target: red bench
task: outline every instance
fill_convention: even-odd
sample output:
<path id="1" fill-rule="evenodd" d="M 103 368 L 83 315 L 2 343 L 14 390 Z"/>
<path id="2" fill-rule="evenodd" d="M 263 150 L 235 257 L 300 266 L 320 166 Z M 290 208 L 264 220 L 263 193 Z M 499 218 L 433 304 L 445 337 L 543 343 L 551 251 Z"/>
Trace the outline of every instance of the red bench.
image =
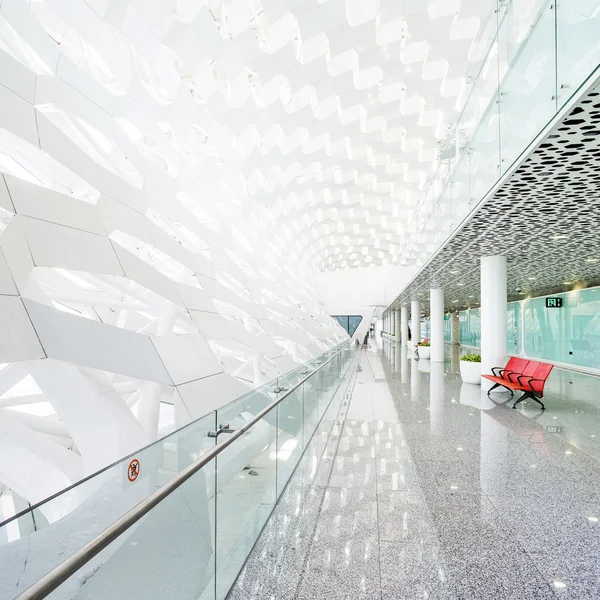
<path id="1" fill-rule="evenodd" d="M 541 405 L 542 409 L 546 409 L 541 401 L 543 394 L 545 383 L 549 375 L 553 368 L 553 365 L 548 364 L 515 357 L 511 357 L 505 367 L 496 367 L 492 368 L 492 375 L 486 374 L 481 376 L 493 382 L 494 386 L 488 391 L 488 395 L 493 390 L 498 387 L 503 387 L 511 391 L 511 397 L 516 390 L 524 392 L 522 396 L 514 403 L 513 408 L 522 401 L 529 398 Z"/>

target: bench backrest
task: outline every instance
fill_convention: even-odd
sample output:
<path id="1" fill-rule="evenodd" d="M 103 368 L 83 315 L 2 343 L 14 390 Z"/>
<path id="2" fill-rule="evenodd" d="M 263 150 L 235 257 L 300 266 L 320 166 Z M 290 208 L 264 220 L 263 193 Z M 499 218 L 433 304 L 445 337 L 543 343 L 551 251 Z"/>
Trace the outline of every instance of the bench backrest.
<path id="1" fill-rule="evenodd" d="M 537 363 L 537 367 L 534 372 L 533 378 L 540 381 L 532 381 L 531 385 L 535 391 L 538 395 L 543 396 L 543 392 L 546 381 L 549 375 L 553 368 L 553 365 L 545 363 Z"/>
<path id="2" fill-rule="evenodd" d="M 522 375 L 526 375 L 532 377 L 533 377 L 536 370 L 541 363 L 539 363 L 535 361 L 528 361 L 523 370 Z M 515 378 L 512 379 L 515 380 Z"/>
<path id="3" fill-rule="evenodd" d="M 511 372 L 522 373 L 526 366 L 529 361 L 528 359 L 521 358 L 515 357 L 511 357 L 508 361 L 505 368 L 507 372 Z"/>

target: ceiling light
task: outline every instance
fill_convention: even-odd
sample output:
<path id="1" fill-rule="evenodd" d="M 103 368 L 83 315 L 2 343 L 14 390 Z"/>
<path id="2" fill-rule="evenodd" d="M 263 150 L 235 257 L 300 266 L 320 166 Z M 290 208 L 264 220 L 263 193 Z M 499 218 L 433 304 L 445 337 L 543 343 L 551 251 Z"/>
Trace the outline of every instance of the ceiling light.
<path id="1" fill-rule="evenodd" d="M 599 262 L 597 261 L 600 259 L 596 258 L 590 258 L 586 259 L 586 262 L 593 263 Z"/>
<path id="2" fill-rule="evenodd" d="M 566 235 L 554 235 L 556 236 L 552 236 L 551 239 L 554 240 L 564 239 L 568 236 Z"/>

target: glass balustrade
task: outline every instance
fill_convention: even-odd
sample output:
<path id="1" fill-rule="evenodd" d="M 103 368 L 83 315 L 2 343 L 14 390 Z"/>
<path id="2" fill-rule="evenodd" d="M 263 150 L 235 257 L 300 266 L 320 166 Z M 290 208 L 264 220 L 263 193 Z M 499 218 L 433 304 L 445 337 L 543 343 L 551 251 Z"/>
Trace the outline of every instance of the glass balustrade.
<path id="1" fill-rule="evenodd" d="M 225 598 L 311 439 L 325 440 L 334 420 L 326 416 L 341 400 L 336 393 L 357 354 L 355 346 L 345 343 L 230 403 L 0 525 L 0 598 L 13 598 L 83 547 L 127 512 L 231 434 L 223 432 L 216 438 L 207 435 L 227 425 L 231 431 L 241 428 L 282 395 L 301 384 L 199 471 L 87 564 L 48 597 L 60 599 L 94 597 L 116 599 L 151 598 L 210 599 Z"/>
<path id="2" fill-rule="evenodd" d="M 418 249 L 417 267 L 425 263 L 440 247 L 508 171 L 530 144 L 598 68 L 600 61 L 600 1 L 594 0 L 496 0 L 493 13 L 481 27 L 481 31 L 470 52 L 471 65 L 463 91 L 459 99 L 458 117 L 450 125 L 440 145 L 438 163 L 407 230 L 413 233 L 405 248 L 406 255 L 414 256 Z"/>

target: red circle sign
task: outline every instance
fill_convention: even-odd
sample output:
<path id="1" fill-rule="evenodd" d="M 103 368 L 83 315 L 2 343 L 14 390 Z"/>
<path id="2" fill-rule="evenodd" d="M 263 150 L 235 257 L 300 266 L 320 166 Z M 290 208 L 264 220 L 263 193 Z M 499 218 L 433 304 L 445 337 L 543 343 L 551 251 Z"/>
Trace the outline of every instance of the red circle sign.
<path id="1" fill-rule="evenodd" d="M 141 466 L 139 459 L 133 459 L 130 463 L 128 467 L 128 471 L 127 475 L 130 482 L 135 481 L 138 477 L 140 472 Z"/>

